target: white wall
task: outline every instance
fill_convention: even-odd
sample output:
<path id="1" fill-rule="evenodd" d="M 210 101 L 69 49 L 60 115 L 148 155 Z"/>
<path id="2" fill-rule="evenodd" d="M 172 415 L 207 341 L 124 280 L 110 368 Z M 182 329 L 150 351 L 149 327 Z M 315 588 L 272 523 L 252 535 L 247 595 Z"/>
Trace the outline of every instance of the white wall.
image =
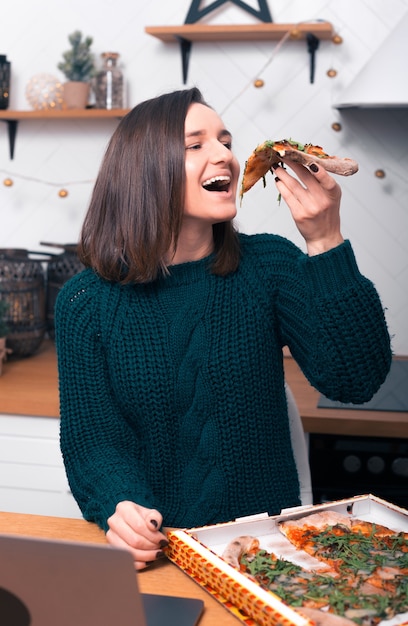
<path id="1" fill-rule="evenodd" d="M 309 84 L 309 59 L 304 42 L 288 42 L 281 46 L 277 42 L 194 44 L 190 64 L 188 86 L 195 84 L 201 88 L 206 98 L 221 114 L 234 135 L 234 148 L 242 165 L 253 148 L 264 139 L 292 138 L 319 144 L 332 153 L 355 158 L 361 164 L 357 176 L 341 180 L 343 188 L 343 230 L 353 243 L 362 271 L 373 280 L 381 294 L 392 334 L 395 354 L 408 354 L 408 249 L 407 171 L 408 157 L 408 111 L 358 111 L 341 114 L 330 105 L 408 11 L 408 0 L 341 0 L 268 0 L 274 22 L 293 22 L 318 19 L 330 20 L 344 41 L 342 45 L 322 41 L 318 50 L 315 84 Z M 93 49 L 97 56 L 105 50 L 119 51 L 127 86 L 127 106 L 133 106 L 139 101 L 169 90 L 182 88 L 180 51 L 177 45 L 166 45 L 143 32 L 146 25 L 178 25 L 183 23 L 191 2 L 187 0 L 39 0 L 13 0 L 2 17 L 1 53 L 7 54 L 12 63 L 11 109 L 29 109 L 25 96 L 25 87 L 32 76 L 44 72 L 63 78 L 57 68 L 62 52 L 68 48 L 67 35 L 77 29 L 94 38 Z M 39 241 L 71 243 L 76 241 L 92 187 L 106 143 L 115 126 L 115 121 L 82 122 L 22 121 L 19 126 L 14 161 L 9 160 L 6 125 L 0 123 L 0 180 L 10 176 L 15 184 L 11 187 L 0 186 L 0 247 L 23 247 L 33 250 L 43 249 Z M 277 203 L 273 182 L 265 191 L 261 183 L 246 196 L 239 212 L 239 226 L 246 232 L 269 231 L 286 235 L 302 245 L 286 207 Z M 251 23 L 257 20 L 232 3 L 227 2 L 204 20 L 209 23 Z M 263 67 L 264 88 L 255 89 L 253 82 Z M 66 199 L 59 198 L 58 190 L 65 186 L 70 193 Z M 385 169 L 386 177 L 381 180 L 373 174 L 378 169 Z M 332 128 L 333 122 L 341 122 L 343 130 L 336 133 Z M 327 70 L 337 69 L 336 78 L 328 78 Z M 260 7 L 255 0 L 248 0 L 249 6 Z"/>

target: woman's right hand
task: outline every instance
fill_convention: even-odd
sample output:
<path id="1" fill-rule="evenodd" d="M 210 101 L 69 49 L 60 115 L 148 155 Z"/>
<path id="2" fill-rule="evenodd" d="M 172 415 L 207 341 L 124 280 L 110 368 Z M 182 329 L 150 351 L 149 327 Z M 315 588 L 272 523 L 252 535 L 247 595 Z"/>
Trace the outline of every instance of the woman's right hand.
<path id="1" fill-rule="evenodd" d="M 115 513 L 107 520 L 109 528 L 106 534 L 108 542 L 115 547 L 124 548 L 131 552 L 134 562 L 135 569 L 139 570 L 143 569 L 153 561 L 164 556 L 163 549 L 168 545 L 168 541 L 166 537 L 160 530 L 162 523 L 162 515 L 156 510 L 147 508 L 130 501 L 121 501 L 116 507 Z"/>

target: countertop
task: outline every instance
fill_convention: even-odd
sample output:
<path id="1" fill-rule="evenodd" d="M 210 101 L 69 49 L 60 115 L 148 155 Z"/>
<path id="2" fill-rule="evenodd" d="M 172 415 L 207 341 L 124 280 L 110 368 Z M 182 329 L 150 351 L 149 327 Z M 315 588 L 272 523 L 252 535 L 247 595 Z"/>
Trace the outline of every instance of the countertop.
<path id="1" fill-rule="evenodd" d="M 408 438 L 408 412 L 323 408 L 317 408 L 319 394 L 305 378 L 297 364 L 290 355 L 286 355 L 284 361 L 286 378 L 295 396 L 305 431 L 311 433 L 382 437 L 399 437 Z M 52 341 L 46 339 L 34 355 L 20 359 L 10 359 L 3 364 L 3 372 L 0 378 L 0 414 L 22 415 L 26 416 L 59 417 L 58 379 L 55 347 Z"/>

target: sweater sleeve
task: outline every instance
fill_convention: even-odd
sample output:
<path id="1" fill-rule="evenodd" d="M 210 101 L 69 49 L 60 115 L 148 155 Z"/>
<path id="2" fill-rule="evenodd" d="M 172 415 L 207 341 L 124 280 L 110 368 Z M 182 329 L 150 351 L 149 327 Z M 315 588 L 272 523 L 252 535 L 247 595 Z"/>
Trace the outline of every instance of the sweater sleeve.
<path id="1" fill-rule="evenodd" d="M 98 291 L 95 278 L 89 269 L 65 284 L 57 299 L 55 311 L 56 341 L 58 361 L 61 423 L 60 442 L 67 476 L 72 492 L 86 520 L 95 522 L 106 531 L 108 517 L 113 513 L 118 502 L 125 500 L 131 500 L 148 507 L 154 507 L 153 499 L 141 468 L 135 466 L 135 460 L 143 455 L 137 455 L 138 442 L 134 432 L 120 415 L 110 384 L 98 320 Z"/>
<path id="2" fill-rule="evenodd" d="M 298 266 L 297 277 L 285 281 L 281 286 L 279 298 L 280 316 L 283 332 L 283 342 L 287 344 L 311 384 L 322 393 L 334 400 L 353 403 L 362 403 L 370 400 L 383 382 L 389 370 L 392 358 L 389 335 L 381 302 L 373 283 L 360 273 L 351 245 L 348 241 L 323 254 L 311 257 L 298 253 L 296 262 Z"/>

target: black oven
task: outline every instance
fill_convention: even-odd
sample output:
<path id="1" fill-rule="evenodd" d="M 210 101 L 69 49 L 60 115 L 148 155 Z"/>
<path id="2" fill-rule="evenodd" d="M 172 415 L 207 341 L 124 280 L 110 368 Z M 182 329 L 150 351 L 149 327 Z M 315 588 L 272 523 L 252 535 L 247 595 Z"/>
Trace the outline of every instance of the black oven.
<path id="1" fill-rule="evenodd" d="M 325 435 L 310 433 L 309 438 L 309 452 L 314 504 L 370 493 L 397 505 L 408 509 L 408 439 L 330 435 Z"/>

